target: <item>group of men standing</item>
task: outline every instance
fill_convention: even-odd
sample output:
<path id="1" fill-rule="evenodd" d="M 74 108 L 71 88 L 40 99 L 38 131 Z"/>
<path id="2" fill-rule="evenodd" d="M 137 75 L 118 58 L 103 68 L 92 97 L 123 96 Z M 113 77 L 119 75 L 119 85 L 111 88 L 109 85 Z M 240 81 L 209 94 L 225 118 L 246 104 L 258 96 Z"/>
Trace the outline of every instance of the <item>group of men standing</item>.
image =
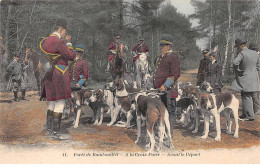
<path id="1" fill-rule="evenodd" d="M 235 40 L 236 55 L 233 61 L 235 77 L 235 80 L 232 82 L 231 87 L 232 90 L 241 92 L 242 104 L 242 114 L 239 118 L 245 121 L 251 121 L 255 120 L 255 115 L 260 114 L 260 99 L 259 95 L 260 89 L 260 59 L 258 49 L 254 43 L 251 43 L 248 49 L 246 43 L 248 42 L 245 40 L 238 39 Z M 213 89 L 213 93 L 220 93 L 222 86 L 221 80 L 222 74 L 222 69 L 221 65 L 217 62 L 216 57 L 216 53 L 206 49 L 202 51 L 204 58 L 200 62 L 200 64 L 197 76 L 197 86 L 201 85 L 201 83 L 205 81 L 209 82 Z"/>
<path id="2" fill-rule="evenodd" d="M 222 69 L 221 65 L 217 62 L 216 57 L 216 53 L 214 52 L 210 53 L 210 50 L 206 49 L 202 51 L 202 53 L 204 57 L 200 62 L 200 63 L 197 76 L 197 86 L 201 85 L 204 81 L 208 81 L 213 89 L 213 93 L 219 93 L 221 92 L 222 84 L 221 80 L 222 74 Z"/>

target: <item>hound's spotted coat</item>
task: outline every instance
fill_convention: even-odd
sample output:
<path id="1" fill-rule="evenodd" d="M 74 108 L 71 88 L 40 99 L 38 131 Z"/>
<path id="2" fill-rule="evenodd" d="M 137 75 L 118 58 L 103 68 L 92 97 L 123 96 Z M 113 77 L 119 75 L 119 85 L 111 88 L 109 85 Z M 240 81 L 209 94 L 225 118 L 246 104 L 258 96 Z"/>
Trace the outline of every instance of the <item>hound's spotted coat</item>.
<path id="1" fill-rule="evenodd" d="M 222 113 L 223 111 L 227 121 L 227 133 L 231 135 L 231 126 L 230 113 L 232 113 L 234 117 L 235 125 L 236 123 L 235 129 L 234 138 L 238 138 L 238 132 L 239 128 L 238 121 L 238 116 L 239 100 L 232 94 L 227 92 L 225 93 L 221 93 L 216 95 L 207 93 L 205 92 L 206 93 L 202 93 L 198 101 L 198 105 L 201 109 L 204 115 L 204 135 L 200 138 L 205 139 L 208 137 L 209 129 L 209 123 L 210 115 L 213 115 L 215 119 L 217 135 L 215 138 L 215 141 L 220 141 L 221 139 L 220 115 L 221 111 Z"/>
<path id="2" fill-rule="evenodd" d="M 154 150 L 155 143 L 154 134 L 154 127 L 156 122 L 158 122 L 159 130 L 159 138 L 160 149 L 162 149 L 163 140 L 166 133 L 166 134 L 170 141 L 170 148 L 173 148 L 173 145 L 171 139 L 170 127 L 169 116 L 168 112 L 166 108 L 159 98 L 155 97 L 156 98 L 148 97 L 141 93 L 137 95 L 135 100 L 137 104 L 136 112 L 137 116 L 137 130 L 138 134 L 137 139 L 134 143 L 138 143 L 140 139 L 141 133 L 141 122 L 146 120 L 147 133 L 148 133 L 150 139 L 150 143 L 146 146 L 149 148 L 150 146 L 150 151 Z M 167 133 L 165 132 L 165 127 L 166 125 Z"/>

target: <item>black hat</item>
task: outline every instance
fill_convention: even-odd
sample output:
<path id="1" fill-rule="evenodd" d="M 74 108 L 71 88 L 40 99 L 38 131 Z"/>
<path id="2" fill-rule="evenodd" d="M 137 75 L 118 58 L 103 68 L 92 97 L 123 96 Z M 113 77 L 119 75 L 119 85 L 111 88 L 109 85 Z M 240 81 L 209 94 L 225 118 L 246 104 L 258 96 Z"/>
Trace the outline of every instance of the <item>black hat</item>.
<path id="1" fill-rule="evenodd" d="M 68 24 L 67 20 L 63 19 L 59 19 L 55 22 L 57 23 L 54 25 L 59 26 L 60 26 L 64 28 L 64 29 L 68 29 Z"/>
<path id="2" fill-rule="evenodd" d="M 258 48 L 256 44 L 254 43 L 250 43 L 249 45 L 249 49 L 252 50 L 258 50 Z"/>
<path id="3" fill-rule="evenodd" d="M 204 49 L 203 51 L 202 49 L 202 54 L 206 54 L 209 53 L 210 50 L 208 49 Z"/>
<path id="4" fill-rule="evenodd" d="M 173 45 L 173 36 L 170 34 L 165 34 L 161 35 L 160 43 L 158 44 L 163 45 Z"/>
<path id="5" fill-rule="evenodd" d="M 246 44 L 247 42 L 247 40 L 243 40 L 239 38 L 238 37 L 235 41 L 235 46 L 233 47 L 238 47 L 242 45 L 242 44 Z"/>

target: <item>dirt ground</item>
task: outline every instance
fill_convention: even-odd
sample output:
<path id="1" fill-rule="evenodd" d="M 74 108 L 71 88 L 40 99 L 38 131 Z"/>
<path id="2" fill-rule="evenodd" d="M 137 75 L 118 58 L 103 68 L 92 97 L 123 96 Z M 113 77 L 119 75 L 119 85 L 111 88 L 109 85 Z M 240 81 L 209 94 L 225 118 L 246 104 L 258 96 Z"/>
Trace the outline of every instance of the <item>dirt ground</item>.
<path id="1" fill-rule="evenodd" d="M 72 127 L 72 118 L 62 121 L 62 128 L 65 133 L 69 133 L 72 137 L 72 140 L 64 141 L 58 141 L 46 137 L 43 131 L 46 118 L 46 102 L 39 101 L 39 97 L 36 91 L 27 92 L 27 101 L 16 102 L 12 101 L 13 97 L 12 92 L 8 93 L 0 93 L 0 144 L 12 147 L 19 147 L 26 148 L 32 146 L 42 148 L 58 147 L 65 146 L 73 149 L 84 150 L 88 149 L 102 151 L 125 151 L 130 152 L 145 151 L 145 129 L 143 129 L 143 136 L 140 144 L 136 146 L 135 142 L 137 135 L 136 126 L 129 129 L 115 126 L 109 127 L 105 125 L 109 122 L 109 118 L 105 118 L 102 126 L 95 126 L 90 123 L 93 115 L 91 109 L 87 106 L 82 107 L 83 114 L 81 118 L 79 127 L 76 129 Z M 203 129 L 202 122 L 198 134 L 192 134 L 190 130 L 184 128 L 177 124 L 174 125 L 174 136 L 172 140 L 175 150 L 192 150 L 205 149 L 228 148 L 247 148 L 260 145 L 260 116 L 257 116 L 255 121 L 251 122 L 245 122 L 239 121 L 239 138 L 235 140 L 232 136 L 225 133 L 225 121 L 221 117 L 222 139 L 220 142 L 215 142 L 214 138 L 217 133 L 211 130 L 208 140 L 201 140 L 200 137 Z M 190 81 L 195 85 L 196 77 L 196 70 L 190 70 L 188 71 L 182 71 L 180 81 Z M 167 142 L 165 142 L 164 150 L 169 150 L 167 146 Z M 234 132 L 234 123 L 232 129 Z M 226 86 L 225 90 L 229 90 Z"/>

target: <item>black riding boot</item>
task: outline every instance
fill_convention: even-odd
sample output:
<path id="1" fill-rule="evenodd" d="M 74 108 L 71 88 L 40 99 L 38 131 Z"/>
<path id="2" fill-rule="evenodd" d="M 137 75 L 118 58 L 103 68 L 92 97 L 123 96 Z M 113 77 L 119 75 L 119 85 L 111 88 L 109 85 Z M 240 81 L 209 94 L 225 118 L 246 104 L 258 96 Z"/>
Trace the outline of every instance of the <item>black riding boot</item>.
<path id="1" fill-rule="evenodd" d="M 52 134 L 53 126 L 53 122 L 54 112 L 50 110 L 47 110 L 46 126 L 46 132 L 47 136 Z"/>
<path id="2" fill-rule="evenodd" d="M 61 131 L 61 123 L 62 113 L 60 113 L 54 112 L 53 123 L 53 138 L 59 140 L 67 140 L 71 139 L 71 136 L 68 134 L 62 134 Z"/>
<path id="3" fill-rule="evenodd" d="M 22 96 L 21 100 L 26 100 L 25 97 L 25 89 L 23 89 L 22 92 Z"/>
<path id="4" fill-rule="evenodd" d="M 18 98 L 18 92 L 16 91 L 14 91 L 14 101 L 19 101 Z"/>

